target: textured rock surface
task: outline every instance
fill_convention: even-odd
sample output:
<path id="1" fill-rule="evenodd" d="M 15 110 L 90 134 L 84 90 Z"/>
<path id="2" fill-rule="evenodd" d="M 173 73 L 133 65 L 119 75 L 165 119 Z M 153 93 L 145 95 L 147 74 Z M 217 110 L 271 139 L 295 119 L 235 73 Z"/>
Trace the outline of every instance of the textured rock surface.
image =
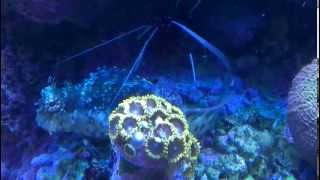
<path id="1" fill-rule="evenodd" d="M 77 84 L 65 83 L 63 87 L 57 87 L 54 82 L 41 91 L 41 98 L 38 102 L 38 107 L 36 119 L 38 126 L 43 128 L 51 134 L 61 132 L 70 132 L 84 136 L 99 138 L 105 138 L 105 134 L 108 125 L 106 120 L 108 115 L 107 109 L 109 108 L 113 95 L 118 89 L 118 85 L 122 80 L 122 76 L 125 72 L 115 69 L 99 68 L 95 73 L 91 73 L 88 78 Z M 120 95 L 120 98 L 124 98 L 128 95 L 151 92 L 152 88 L 149 82 L 144 79 L 136 77 L 133 80 L 125 85 L 123 90 Z"/>
<path id="2" fill-rule="evenodd" d="M 273 131 L 269 131 L 265 129 L 262 131 L 249 125 L 244 125 L 240 126 L 235 126 L 227 132 L 227 135 L 219 136 L 214 140 L 215 143 L 209 148 L 202 148 L 201 151 L 198 165 L 196 167 L 196 179 L 208 179 L 212 180 L 225 179 L 245 179 L 251 177 L 255 179 L 266 179 L 267 176 L 270 179 L 286 179 L 294 176 L 298 169 L 298 165 L 296 153 L 294 146 L 288 143 L 285 138 Z M 314 179 L 312 178 L 303 178 L 306 179 Z"/>
<path id="3" fill-rule="evenodd" d="M 288 123 L 298 150 L 304 159 L 310 163 L 315 167 L 316 166 L 317 136 L 317 118 L 319 118 L 319 113 L 317 105 L 317 81 L 319 77 L 318 68 L 318 62 L 314 59 L 312 63 L 302 68 L 301 70 L 292 81 L 292 86 L 289 92 L 288 101 Z"/>

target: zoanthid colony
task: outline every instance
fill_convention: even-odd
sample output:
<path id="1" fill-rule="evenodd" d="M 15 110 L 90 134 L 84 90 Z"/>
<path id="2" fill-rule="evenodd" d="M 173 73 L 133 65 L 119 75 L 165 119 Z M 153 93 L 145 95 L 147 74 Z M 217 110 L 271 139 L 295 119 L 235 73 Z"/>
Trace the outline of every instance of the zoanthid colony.
<path id="1" fill-rule="evenodd" d="M 153 95 L 148 95 L 144 96 L 137 96 L 128 98 L 119 104 L 112 112 L 109 117 L 109 136 L 116 152 L 119 158 L 124 160 L 137 167 L 150 170 L 144 171 L 147 173 L 156 171 L 160 171 L 166 175 L 170 179 L 177 176 L 182 176 L 188 179 L 192 177 L 194 169 L 200 150 L 200 145 L 196 138 L 191 134 L 185 117 L 180 109 L 172 105 L 164 99 Z M 134 173 L 130 176 L 135 176 Z"/>

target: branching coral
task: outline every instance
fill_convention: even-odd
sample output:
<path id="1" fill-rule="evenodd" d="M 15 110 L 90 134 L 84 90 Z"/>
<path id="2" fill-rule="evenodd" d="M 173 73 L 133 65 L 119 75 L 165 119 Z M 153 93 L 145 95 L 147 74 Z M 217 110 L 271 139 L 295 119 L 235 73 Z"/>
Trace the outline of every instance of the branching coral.
<path id="1" fill-rule="evenodd" d="M 118 161 L 126 161 L 135 166 L 145 169 L 145 174 L 150 174 L 150 172 L 162 172 L 170 179 L 180 176 L 190 179 L 193 175 L 193 170 L 200 150 L 200 146 L 196 138 L 189 132 L 189 128 L 186 120 L 182 112 L 176 107 L 172 105 L 162 98 L 152 95 L 146 96 L 138 96 L 129 98 L 120 103 L 117 108 L 113 111 L 109 117 L 109 136 L 116 152 L 119 157 Z M 119 178 L 129 178 L 127 177 L 137 178 L 135 173 L 125 176 L 122 175 L 120 170 Z"/>

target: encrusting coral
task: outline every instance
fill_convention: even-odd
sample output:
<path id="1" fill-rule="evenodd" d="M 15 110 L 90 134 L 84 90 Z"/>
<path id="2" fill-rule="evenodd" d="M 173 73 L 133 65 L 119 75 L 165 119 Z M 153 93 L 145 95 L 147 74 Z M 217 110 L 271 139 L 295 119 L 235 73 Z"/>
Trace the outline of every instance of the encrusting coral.
<path id="1" fill-rule="evenodd" d="M 151 177 L 151 173 L 159 172 L 168 179 L 175 179 L 178 177 L 182 177 L 186 179 L 192 179 L 196 162 L 200 151 L 200 146 L 196 138 L 189 132 L 189 128 L 186 119 L 180 109 L 172 105 L 162 98 L 152 95 L 135 96 L 125 100 L 109 115 L 109 136 L 113 145 L 114 149 L 118 156 L 118 175 L 114 175 L 119 179 L 132 178 Z M 126 172 L 120 169 L 124 161 L 133 166 L 144 169 L 142 173 L 132 172 Z"/>

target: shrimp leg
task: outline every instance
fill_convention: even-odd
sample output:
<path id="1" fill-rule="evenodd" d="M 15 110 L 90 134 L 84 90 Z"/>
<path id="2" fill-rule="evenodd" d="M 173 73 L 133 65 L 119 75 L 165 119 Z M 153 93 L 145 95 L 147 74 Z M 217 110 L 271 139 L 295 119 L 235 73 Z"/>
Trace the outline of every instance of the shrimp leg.
<path id="1" fill-rule="evenodd" d="M 218 57 L 219 61 L 224 65 L 228 72 L 229 70 L 230 72 L 230 68 L 228 59 L 221 51 L 206 40 L 184 25 L 180 23 L 173 20 L 172 23 L 189 35 L 199 43 L 206 48 L 214 55 L 217 57 Z"/>
<path id="2" fill-rule="evenodd" d="M 194 83 L 196 85 L 197 84 L 196 75 L 194 64 L 194 61 L 192 53 L 190 51 L 189 56 L 189 58 L 192 70 Z"/>
<path id="3" fill-rule="evenodd" d="M 157 26 L 151 33 L 147 40 L 145 42 L 139 54 L 135 60 L 134 63 L 129 71 L 127 75 L 124 79 L 120 87 L 113 98 L 108 109 L 111 109 L 113 105 L 117 99 L 119 97 L 120 93 L 129 79 L 132 75 L 139 67 L 143 59 L 143 56 L 146 48 L 154 36 L 155 34 L 158 30 Z"/>
<path id="4" fill-rule="evenodd" d="M 84 50 L 69 57 L 60 62 L 59 62 L 55 65 L 57 66 L 70 61 L 76 58 L 81 56 L 82 55 L 90 52 L 96 49 L 107 45 L 115 41 L 125 37 L 131 34 L 146 28 L 149 26 L 143 25 L 127 32 L 121 34 L 109 40 L 107 40 L 99 44 L 95 45 L 95 46 Z"/>

